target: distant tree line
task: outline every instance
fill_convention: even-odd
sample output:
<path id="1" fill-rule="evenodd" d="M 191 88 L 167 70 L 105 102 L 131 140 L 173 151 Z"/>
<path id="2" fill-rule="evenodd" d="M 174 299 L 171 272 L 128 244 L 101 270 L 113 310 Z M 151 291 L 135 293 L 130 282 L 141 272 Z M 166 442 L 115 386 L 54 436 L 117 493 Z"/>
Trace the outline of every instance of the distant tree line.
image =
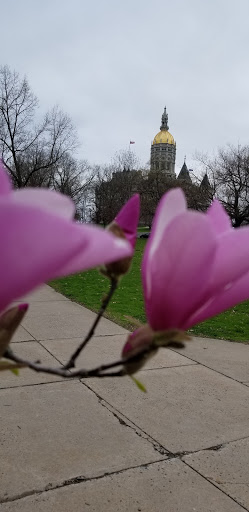
<path id="1" fill-rule="evenodd" d="M 208 173 L 213 190 L 214 195 L 223 205 L 230 217 L 235 228 L 249 223 L 249 146 L 236 146 L 228 145 L 227 147 L 219 149 L 217 154 L 213 159 L 205 155 L 199 155 L 198 159 L 206 173 Z"/>
<path id="2" fill-rule="evenodd" d="M 87 161 L 79 161 L 74 158 L 74 153 L 78 143 L 76 131 L 69 116 L 55 106 L 41 118 L 39 118 L 38 105 L 38 100 L 33 93 L 27 80 L 7 66 L 2 66 L 0 70 L 0 156 L 11 176 L 14 187 L 19 188 L 28 186 L 37 187 L 48 187 L 68 195 L 75 201 L 76 205 L 80 210 L 82 197 L 93 180 L 91 169 Z"/>

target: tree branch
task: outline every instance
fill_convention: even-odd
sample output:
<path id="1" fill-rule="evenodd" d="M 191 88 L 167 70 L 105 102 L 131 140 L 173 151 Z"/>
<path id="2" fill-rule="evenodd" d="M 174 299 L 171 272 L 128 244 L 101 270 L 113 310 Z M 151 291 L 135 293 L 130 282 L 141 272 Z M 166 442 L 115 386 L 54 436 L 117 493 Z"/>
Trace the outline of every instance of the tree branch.
<path id="1" fill-rule="evenodd" d="M 35 362 L 28 361 L 22 358 L 13 353 L 9 348 L 4 355 L 4 358 L 15 362 L 31 369 L 35 371 L 54 375 L 59 376 L 65 378 L 84 378 L 97 377 L 101 378 L 105 377 L 122 376 L 127 375 L 125 365 L 129 363 L 134 363 L 141 360 L 146 355 L 150 353 L 155 351 L 155 345 L 151 344 L 136 354 L 125 358 L 121 358 L 113 362 L 105 364 L 100 365 L 94 368 L 89 370 L 83 369 L 74 370 L 70 370 L 65 367 L 53 368 L 43 365 L 39 361 Z M 106 371 L 115 368 L 121 366 L 122 368 L 116 372 L 108 372 Z"/>
<path id="2" fill-rule="evenodd" d="M 75 352 L 73 353 L 68 362 L 65 366 L 65 369 L 69 369 L 75 366 L 75 362 L 81 352 L 90 340 L 94 334 L 96 328 L 108 305 L 117 287 L 118 282 L 116 278 L 112 278 L 109 291 L 105 298 L 104 298 L 102 302 L 101 307 L 93 324 L 88 333 L 83 341 L 77 348 Z"/>

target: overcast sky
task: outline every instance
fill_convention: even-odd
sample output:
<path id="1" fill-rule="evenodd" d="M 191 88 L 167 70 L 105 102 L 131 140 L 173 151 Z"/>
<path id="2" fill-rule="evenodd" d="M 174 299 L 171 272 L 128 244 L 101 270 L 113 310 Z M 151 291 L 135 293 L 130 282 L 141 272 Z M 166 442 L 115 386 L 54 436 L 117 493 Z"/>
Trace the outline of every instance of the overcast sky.
<path id="1" fill-rule="evenodd" d="M 176 171 L 180 170 L 185 154 L 189 168 L 196 165 L 193 159 L 195 151 L 202 151 L 211 154 L 219 147 L 228 144 L 247 144 L 249 132 L 249 0 L 212 0 L 205 2 L 198 0 L 165 0 L 161 2 L 149 0 L 127 0 L 123 2 L 116 0 L 41 0 L 1 0 L 1 64 L 6 64 L 22 74 L 26 74 L 32 88 L 40 100 L 41 109 L 45 111 L 56 103 L 70 115 L 78 130 L 81 146 L 79 155 L 93 163 L 109 163 L 116 151 L 129 148 L 129 140 L 136 141 L 132 148 L 143 164 L 149 160 L 151 140 L 159 130 L 162 112 L 166 104 L 169 117 L 169 128 L 177 143 Z"/>

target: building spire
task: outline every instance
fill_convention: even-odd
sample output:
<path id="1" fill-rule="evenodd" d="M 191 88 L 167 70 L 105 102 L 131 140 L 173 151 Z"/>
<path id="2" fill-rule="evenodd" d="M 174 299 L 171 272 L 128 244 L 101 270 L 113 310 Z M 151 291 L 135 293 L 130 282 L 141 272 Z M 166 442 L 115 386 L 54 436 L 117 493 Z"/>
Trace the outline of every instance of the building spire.
<path id="1" fill-rule="evenodd" d="M 161 125 L 160 130 L 166 130 L 166 132 L 169 128 L 168 123 L 168 115 L 166 111 L 166 107 L 165 106 L 164 111 L 162 117 Z"/>

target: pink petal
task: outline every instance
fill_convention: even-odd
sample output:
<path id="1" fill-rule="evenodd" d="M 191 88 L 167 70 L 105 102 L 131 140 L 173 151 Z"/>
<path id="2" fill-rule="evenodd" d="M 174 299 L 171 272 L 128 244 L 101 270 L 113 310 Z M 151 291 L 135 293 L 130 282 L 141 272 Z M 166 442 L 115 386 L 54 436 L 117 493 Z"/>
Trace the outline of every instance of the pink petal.
<path id="1" fill-rule="evenodd" d="M 38 188 L 24 188 L 19 190 L 15 191 L 11 194 L 11 200 L 20 205 L 33 206 L 37 208 L 41 208 L 47 211 L 69 219 L 73 218 L 75 210 L 75 206 L 72 200 L 67 196 L 48 189 Z"/>
<path id="2" fill-rule="evenodd" d="M 88 238 L 88 243 L 84 250 L 84 253 L 81 252 L 71 259 L 66 264 L 61 267 L 55 277 L 57 277 L 74 273 L 101 265 L 104 263 L 109 263 L 132 255 L 133 251 L 130 244 L 123 239 L 118 238 L 109 233 L 109 232 L 95 226 L 79 225 L 77 229 L 82 230 L 82 235 L 87 236 Z"/>
<path id="3" fill-rule="evenodd" d="M 200 307 L 188 320 L 186 324 L 186 328 L 189 328 L 207 319 L 219 314 L 224 311 L 236 305 L 245 300 L 249 299 L 249 272 L 248 272 L 231 285 L 226 286 L 215 295 L 210 297 L 205 304 Z"/>
<path id="4" fill-rule="evenodd" d="M 152 259 L 143 261 L 142 271 L 143 283 L 145 290 L 145 301 L 147 316 L 150 326 L 155 330 L 163 330 L 169 328 L 184 328 L 186 319 L 198 306 L 208 286 L 216 249 L 216 238 L 209 219 L 203 214 L 190 211 L 186 211 L 173 219 L 161 233 L 160 240 L 154 251 Z M 150 284 L 148 288 L 148 275 Z"/>
<path id="5" fill-rule="evenodd" d="M 134 194 L 131 198 L 123 207 L 118 214 L 115 219 L 116 223 L 121 227 L 124 232 L 127 239 L 131 244 L 134 249 L 136 242 L 137 228 L 139 219 L 140 201 L 139 194 Z"/>
<path id="6" fill-rule="evenodd" d="M 177 188 L 170 191 L 163 196 L 158 205 L 153 221 L 151 234 L 146 246 L 143 258 L 143 267 L 145 268 L 149 267 L 160 244 L 166 228 L 175 217 L 186 211 L 187 207 L 185 197 L 181 189 Z M 147 278 L 143 280 L 145 292 L 151 288 L 151 279 L 150 274 L 148 271 L 146 274 Z"/>
<path id="7" fill-rule="evenodd" d="M 227 231 L 217 239 L 218 243 L 214 264 L 212 276 L 209 289 L 209 294 L 213 294 L 217 292 L 222 288 L 238 279 L 249 270 L 249 227 L 243 227 L 238 229 L 231 229 Z"/>
<path id="8" fill-rule="evenodd" d="M 11 190 L 12 189 L 11 182 L 9 178 L 8 174 L 4 167 L 3 163 L 0 159 L 0 196 L 3 195 L 8 194 Z"/>
<path id="9" fill-rule="evenodd" d="M 117 258 L 121 258 L 130 254 L 132 250 L 130 244 L 123 242 L 122 247 L 117 246 L 117 240 L 108 233 L 103 231 L 96 240 L 96 228 L 86 227 L 33 207 L 16 204 L 2 197 L 0 204 L 0 225 L 1 241 L 0 264 L 1 279 L 0 298 L 0 310 L 4 309 L 13 300 L 25 294 L 44 282 L 58 275 L 62 275 L 66 272 L 75 272 L 95 265 L 96 261 L 103 263 Z"/>
<path id="10" fill-rule="evenodd" d="M 225 231 L 229 231 L 232 227 L 230 218 L 227 213 L 223 206 L 216 200 L 214 200 L 210 207 L 209 207 L 207 211 L 207 215 L 212 222 L 215 232 L 219 235 L 225 232 Z"/>

